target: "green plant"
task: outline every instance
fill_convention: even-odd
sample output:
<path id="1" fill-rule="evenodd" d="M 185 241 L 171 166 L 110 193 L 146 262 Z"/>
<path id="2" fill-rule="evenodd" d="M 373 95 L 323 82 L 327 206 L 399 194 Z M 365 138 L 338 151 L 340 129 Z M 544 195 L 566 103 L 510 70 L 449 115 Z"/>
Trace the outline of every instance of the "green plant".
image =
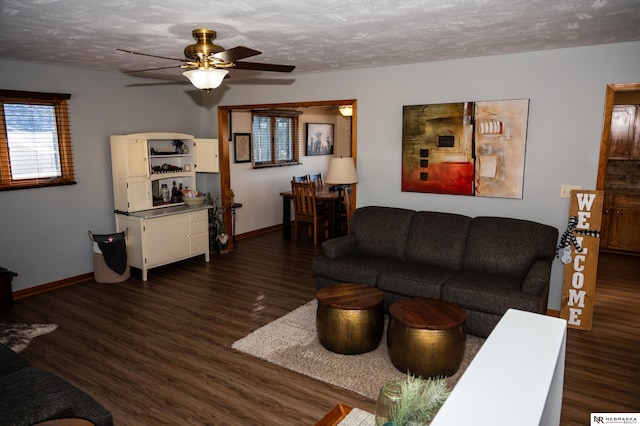
<path id="1" fill-rule="evenodd" d="M 217 228 L 217 234 L 221 234 L 226 233 L 226 228 L 224 224 L 223 218 L 223 214 L 226 209 L 222 205 L 218 196 L 214 200 L 209 192 L 207 195 L 207 204 L 211 204 L 213 207 L 208 210 L 209 218 L 209 223 L 215 223 Z"/>
<path id="2" fill-rule="evenodd" d="M 394 419 L 393 423 L 398 426 L 421 425 L 429 424 L 449 395 L 450 391 L 447 386 L 446 379 L 442 377 L 425 379 L 411 375 L 413 374 L 407 373 L 407 381 L 401 382 L 401 395 L 399 403 L 392 407 L 391 417 Z"/>

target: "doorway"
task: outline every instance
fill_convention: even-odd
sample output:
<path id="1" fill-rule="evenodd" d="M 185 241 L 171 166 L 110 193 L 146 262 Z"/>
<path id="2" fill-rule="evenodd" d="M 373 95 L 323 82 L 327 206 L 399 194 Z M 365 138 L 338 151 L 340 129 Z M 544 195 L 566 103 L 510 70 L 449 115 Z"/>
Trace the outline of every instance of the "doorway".
<path id="1" fill-rule="evenodd" d="M 349 153 L 357 166 L 357 101 L 354 99 L 344 99 L 340 100 L 335 100 L 300 102 L 269 104 L 257 104 L 226 106 L 218 106 L 218 129 L 220 170 L 219 174 L 220 178 L 220 188 L 222 205 L 231 205 L 231 174 L 230 159 L 232 154 L 229 147 L 229 142 L 233 132 L 232 128 L 233 124 L 231 118 L 233 111 L 249 111 L 263 109 L 311 109 L 316 108 L 325 109 L 333 109 L 337 112 L 339 107 L 347 105 L 351 106 L 352 113 L 348 118 L 349 123 L 348 125 Z M 223 214 L 223 220 L 227 229 L 231 229 L 232 221 L 232 217 L 230 209 L 226 209 Z M 355 188 L 354 186 L 351 200 L 355 202 Z"/>
<path id="2" fill-rule="evenodd" d="M 616 120 L 621 105 L 632 105 L 636 109 L 640 109 L 640 83 L 607 84 L 603 122 L 603 126 L 596 189 L 604 191 L 605 195 L 601 233 L 601 251 L 618 251 L 630 253 L 640 253 L 640 190 L 637 183 L 637 177 L 640 173 L 640 155 L 633 149 L 634 139 L 634 120 L 631 118 L 627 140 L 621 142 L 631 145 L 628 149 L 622 149 L 623 154 L 628 151 L 628 155 L 617 155 L 620 143 L 617 137 L 612 138 L 612 128 L 617 131 Z M 635 123 L 635 145 L 640 144 L 638 133 L 640 128 L 640 119 L 636 118 Z M 638 113 L 632 116 L 639 117 Z"/>

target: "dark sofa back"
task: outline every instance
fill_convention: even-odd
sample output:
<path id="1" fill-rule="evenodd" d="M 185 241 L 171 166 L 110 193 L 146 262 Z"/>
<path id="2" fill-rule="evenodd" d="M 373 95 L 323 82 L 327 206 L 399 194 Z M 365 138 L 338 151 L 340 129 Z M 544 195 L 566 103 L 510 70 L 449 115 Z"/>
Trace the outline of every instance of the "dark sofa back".
<path id="1" fill-rule="evenodd" d="M 356 237 L 358 252 L 362 254 L 404 260 L 407 238 L 411 221 L 415 211 L 401 208 L 372 206 L 357 208 L 353 214 L 351 222 L 351 234 Z"/>
<path id="2" fill-rule="evenodd" d="M 413 216 L 406 246 L 406 261 L 428 264 L 459 270 L 462 266 L 465 250 L 465 243 L 472 218 L 463 215 L 448 213 L 421 211 Z"/>
<path id="3" fill-rule="evenodd" d="M 464 270 L 510 276 L 519 279 L 523 279 L 534 261 L 539 258 L 553 260 L 558 236 L 558 230 L 550 226 L 525 220 L 509 218 L 493 217 L 475 217 L 471 223 L 467 240 L 463 266 Z"/>

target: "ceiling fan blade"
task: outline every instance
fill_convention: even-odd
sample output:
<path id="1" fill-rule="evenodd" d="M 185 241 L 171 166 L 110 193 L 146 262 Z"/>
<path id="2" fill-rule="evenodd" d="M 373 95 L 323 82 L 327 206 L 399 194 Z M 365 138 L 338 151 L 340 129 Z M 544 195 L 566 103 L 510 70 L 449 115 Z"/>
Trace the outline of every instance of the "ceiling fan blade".
<path id="1" fill-rule="evenodd" d="M 170 60 L 183 62 L 187 62 L 187 60 L 185 59 L 174 58 L 162 56 L 143 53 L 128 50 L 120 49 L 116 49 L 119 51 L 132 54 L 140 55 L 144 56 Z"/>
<path id="2" fill-rule="evenodd" d="M 175 68 L 179 68 L 182 66 L 180 65 L 172 65 L 174 66 L 160 67 L 152 68 L 137 70 L 127 71 L 123 71 L 123 73 L 128 74 L 132 73 L 136 73 L 150 71 L 168 69 Z"/>
<path id="3" fill-rule="evenodd" d="M 251 62 L 241 62 L 235 62 L 235 69 L 252 70 L 262 71 L 281 72 L 292 72 L 295 68 L 295 66 L 287 65 L 270 64 Z"/>
<path id="4" fill-rule="evenodd" d="M 236 62 L 238 60 L 262 54 L 261 52 L 256 50 L 241 46 L 237 47 L 233 48 L 211 55 L 212 56 L 225 62 L 226 63 Z"/>

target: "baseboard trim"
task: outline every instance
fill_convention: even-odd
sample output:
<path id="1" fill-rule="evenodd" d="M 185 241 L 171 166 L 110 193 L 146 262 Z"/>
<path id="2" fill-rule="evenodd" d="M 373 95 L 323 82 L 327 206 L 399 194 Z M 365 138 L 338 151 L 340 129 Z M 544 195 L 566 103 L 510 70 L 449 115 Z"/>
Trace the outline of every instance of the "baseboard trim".
<path id="1" fill-rule="evenodd" d="M 264 228 L 259 229 L 245 233 L 236 235 L 235 238 L 238 240 L 240 240 L 251 237 L 267 233 L 275 230 L 282 229 L 282 224 L 278 224 L 270 227 Z"/>
<path id="2" fill-rule="evenodd" d="M 13 292 L 13 298 L 16 300 L 53 290 L 89 281 L 94 280 L 94 273 L 88 273 L 73 277 L 72 277 L 57 281 Z"/>

